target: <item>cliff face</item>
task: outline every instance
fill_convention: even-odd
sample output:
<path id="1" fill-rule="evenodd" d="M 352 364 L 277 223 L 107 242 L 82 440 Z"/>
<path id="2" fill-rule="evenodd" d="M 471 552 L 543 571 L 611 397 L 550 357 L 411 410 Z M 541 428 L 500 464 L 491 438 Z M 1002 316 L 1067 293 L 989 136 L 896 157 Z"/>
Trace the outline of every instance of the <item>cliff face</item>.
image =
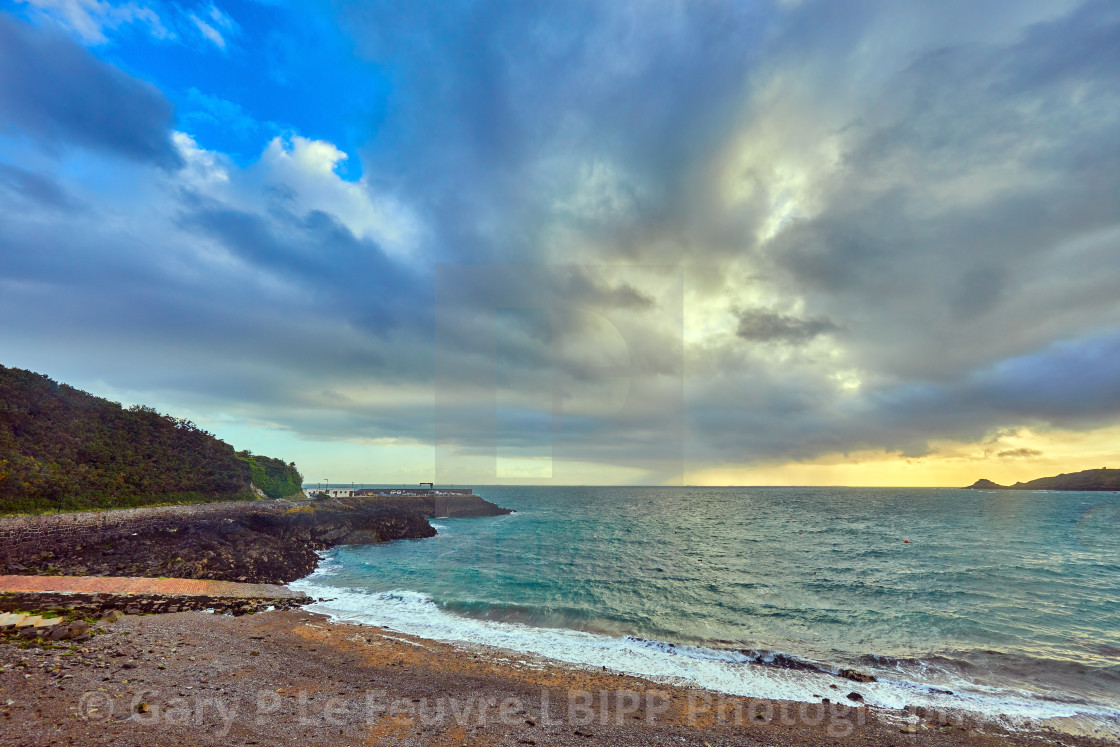
<path id="1" fill-rule="evenodd" d="M 62 575 L 158 576 L 272 583 L 285 583 L 312 573 L 318 560 L 317 551 L 344 544 L 363 544 L 434 536 L 436 532 L 427 521 L 430 508 L 417 501 L 355 498 L 317 501 L 271 502 L 267 505 L 246 504 L 220 513 L 181 514 L 155 524 L 143 521 L 144 508 L 135 523 L 122 523 L 108 533 L 94 524 L 61 532 L 42 532 L 34 542 L 12 543 L 0 550 L 0 573 L 44 573 Z M 510 512 L 473 495 L 453 516 L 495 516 Z M 31 517 L 46 525 L 57 517 Z"/>
<path id="2" fill-rule="evenodd" d="M 1019 482 L 1011 486 L 1004 486 L 982 478 L 968 488 L 973 489 L 1041 490 L 1074 491 L 1120 491 L 1120 469 L 1101 468 L 1073 473 L 1065 473 L 1055 476 L 1041 478 L 1027 482 Z"/>

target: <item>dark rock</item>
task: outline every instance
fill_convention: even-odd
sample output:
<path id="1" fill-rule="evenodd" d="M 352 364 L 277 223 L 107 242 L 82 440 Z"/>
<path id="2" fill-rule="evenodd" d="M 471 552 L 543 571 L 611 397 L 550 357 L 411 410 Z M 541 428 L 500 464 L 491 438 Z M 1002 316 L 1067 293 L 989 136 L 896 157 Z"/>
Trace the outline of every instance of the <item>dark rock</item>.
<path id="1" fill-rule="evenodd" d="M 850 692 L 846 697 L 850 700 L 860 702 L 862 702 L 864 699 L 862 695 L 856 692 Z"/>
<path id="2" fill-rule="evenodd" d="M 843 669 L 839 672 L 839 676 L 856 682 L 863 683 L 876 682 L 877 680 L 874 676 L 852 669 Z"/>
<path id="3" fill-rule="evenodd" d="M 317 551 L 343 543 L 370 543 L 435 536 L 436 532 L 426 520 L 438 510 L 431 500 L 380 497 L 267 503 L 263 505 L 242 504 L 218 511 L 200 509 L 194 518 L 177 517 L 170 526 L 121 524 L 113 534 L 84 538 L 78 529 L 75 536 L 51 536 L 35 546 L 0 546 L 0 567 L 16 573 L 28 565 L 50 567 L 52 572 L 64 575 L 140 576 L 234 580 L 281 584 L 309 575 L 318 563 Z M 511 513 L 475 495 L 439 499 L 438 513 L 456 517 L 501 515 Z M 144 610 L 156 609 L 151 603 Z"/>

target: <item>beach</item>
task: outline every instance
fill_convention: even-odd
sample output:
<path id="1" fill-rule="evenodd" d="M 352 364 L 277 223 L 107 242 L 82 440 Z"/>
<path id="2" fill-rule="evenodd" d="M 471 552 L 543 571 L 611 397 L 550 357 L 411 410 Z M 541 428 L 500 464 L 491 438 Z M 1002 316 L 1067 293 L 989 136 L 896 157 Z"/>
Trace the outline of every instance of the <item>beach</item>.
<path id="1" fill-rule="evenodd" d="M 370 543 L 373 533 L 397 527 L 401 508 L 382 514 L 365 505 L 228 509 L 145 509 L 116 526 L 78 516 L 7 520 L 8 534 L 33 533 L 25 546 L 9 542 L 9 563 L 37 564 L 38 576 L 5 576 L 7 610 L 58 609 L 93 622 L 92 637 L 32 641 L 9 630 L 0 648 L 0 744 L 165 744 L 169 743 L 582 744 L 1116 744 L 1120 737 L 1115 711 L 1115 627 L 1104 588 L 1112 498 L 1058 494 L 1009 504 L 961 503 L 954 492 L 614 489 L 494 490 L 494 498 L 517 507 L 516 514 L 480 502 L 487 515 L 416 521 L 390 534 L 415 540 Z M 205 568 L 209 581 L 158 578 L 168 556 Z M 140 573 L 151 578 L 55 577 L 76 564 L 104 573 Z M 255 548 L 251 581 L 289 581 L 288 588 L 241 582 L 246 548 Z M 876 519 L 885 505 L 900 516 L 896 527 Z"/>
<path id="2" fill-rule="evenodd" d="M 591 745 L 595 744 L 680 745 L 955 745 L 1040 745 L 1049 744 L 1094 745 L 1106 742 L 1043 730 L 1017 733 L 955 713 L 888 711 L 847 701 L 842 690 L 825 705 L 742 698 L 489 649 L 456 647 L 375 627 L 333 623 L 323 616 L 296 610 L 233 616 L 196 612 L 156 615 L 127 615 L 98 625 L 106 631 L 83 643 L 64 643 L 52 648 L 0 645 L 0 743 L 8 745 L 75 744 L 158 745 L 175 744 Z"/>

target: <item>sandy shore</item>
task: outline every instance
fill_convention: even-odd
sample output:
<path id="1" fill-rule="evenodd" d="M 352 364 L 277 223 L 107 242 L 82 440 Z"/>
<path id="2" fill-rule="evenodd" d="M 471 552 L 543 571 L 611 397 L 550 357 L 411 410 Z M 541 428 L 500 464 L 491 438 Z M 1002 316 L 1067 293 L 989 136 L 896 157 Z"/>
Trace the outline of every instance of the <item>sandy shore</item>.
<path id="1" fill-rule="evenodd" d="M 106 632 L 82 644 L 60 643 L 57 648 L 23 647 L 14 641 L 0 645 L 0 744 L 75 744 L 156 745 L 177 744 L 593 745 L 598 744 L 679 745 L 1000 745 L 1107 744 L 1097 740 L 1047 732 L 1013 733 L 954 714 L 892 712 L 858 707 L 850 703 L 807 704 L 737 698 L 495 651 L 470 651 L 377 628 L 330 623 L 324 617 L 298 610 L 235 617 L 197 612 L 126 617 L 102 625 Z"/>

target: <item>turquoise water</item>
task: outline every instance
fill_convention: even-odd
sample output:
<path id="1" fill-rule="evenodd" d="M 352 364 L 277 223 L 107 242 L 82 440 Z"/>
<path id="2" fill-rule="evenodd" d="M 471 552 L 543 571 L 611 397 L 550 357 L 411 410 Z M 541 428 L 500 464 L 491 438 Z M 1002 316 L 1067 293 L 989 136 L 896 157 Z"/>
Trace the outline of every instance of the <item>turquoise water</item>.
<path id="1" fill-rule="evenodd" d="M 818 700 L 830 684 L 843 666 L 875 673 L 880 682 L 856 687 L 870 703 L 892 707 L 920 704 L 1020 717 L 1078 716 L 1108 723 L 1120 715 L 1120 494 L 939 489 L 749 488 L 590 488 L 495 487 L 475 489 L 482 496 L 518 513 L 496 518 L 436 519 L 437 538 L 331 550 L 317 573 L 295 585 L 332 600 L 319 608 L 343 619 L 371 623 L 434 638 L 485 644 L 755 696 Z"/>

